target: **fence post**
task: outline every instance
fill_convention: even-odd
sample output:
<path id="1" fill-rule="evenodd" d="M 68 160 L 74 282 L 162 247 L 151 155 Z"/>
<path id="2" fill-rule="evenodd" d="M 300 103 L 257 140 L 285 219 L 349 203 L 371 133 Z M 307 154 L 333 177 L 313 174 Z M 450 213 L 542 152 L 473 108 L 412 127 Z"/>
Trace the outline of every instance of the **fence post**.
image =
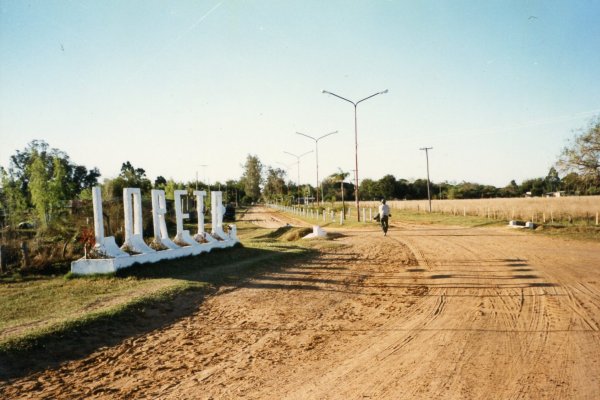
<path id="1" fill-rule="evenodd" d="M 29 250 L 26 242 L 24 240 L 21 244 L 22 259 L 22 263 L 21 267 L 26 270 L 30 265 L 30 261 Z"/>
<path id="2" fill-rule="evenodd" d="M 599 225 L 599 212 L 596 212 L 596 225 Z"/>

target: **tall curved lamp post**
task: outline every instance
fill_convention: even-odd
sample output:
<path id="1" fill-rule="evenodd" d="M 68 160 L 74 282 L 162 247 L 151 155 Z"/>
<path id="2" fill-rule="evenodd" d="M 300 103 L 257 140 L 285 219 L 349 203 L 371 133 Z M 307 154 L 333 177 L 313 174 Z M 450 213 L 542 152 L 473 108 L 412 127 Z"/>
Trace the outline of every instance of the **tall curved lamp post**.
<path id="1" fill-rule="evenodd" d="M 359 184 L 358 161 L 358 152 L 357 129 L 357 107 L 360 103 L 378 95 L 388 93 L 387 88 L 386 90 L 379 92 L 373 94 L 369 96 L 355 102 L 331 92 L 324 90 L 323 89 L 322 93 L 329 94 L 350 103 L 354 106 L 355 137 L 355 193 L 355 197 L 357 212 L 357 220 L 360 221 L 359 196 Z"/>
<path id="2" fill-rule="evenodd" d="M 311 150 L 299 155 L 289 152 L 285 151 L 283 152 L 294 157 L 297 159 L 297 178 L 298 190 L 300 190 L 300 176 L 299 172 L 300 168 L 300 159 L 304 156 L 313 152 L 313 150 Z M 298 204 L 299 202 L 299 197 L 298 199 Z"/>
<path id="3" fill-rule="evenodd" d="M 316 138 L 312 136 L 299 132 L 295 133 L 306 137 L 311 139 L 315 142 L 316 162 L 316 201 L 318 207 L 319 205 L 319 191 L 322 192 L 322 188 L 319 183 L 319 169 L 318 146 L 318 141 L 328 136 L 338 133 L 338 131 L 334 131 Z M 321 198 L 323 197 L 321 192 Z"/>

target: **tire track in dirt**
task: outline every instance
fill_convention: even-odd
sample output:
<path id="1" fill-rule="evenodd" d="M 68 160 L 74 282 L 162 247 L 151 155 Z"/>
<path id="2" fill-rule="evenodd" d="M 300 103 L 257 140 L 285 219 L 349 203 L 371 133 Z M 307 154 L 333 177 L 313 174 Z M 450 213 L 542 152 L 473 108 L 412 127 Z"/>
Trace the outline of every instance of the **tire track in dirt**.
<path id="1" fill-rule="evenodd" d="M 504 346 L 508 346 L 510 354 L 522 354 L 521 362 L 525 364 L 531 372 L 524 375 L 534 374 L 533 382 L 539 382 L 539 372 L 535 372 L 548 362 L 549 354 L 555 353 L 548 350 L 549 335 L 555 336 L 561 333 L 553 333 L 559 326 L 564 314 L 564 300 L 566 296 L 562 285 L 556 283 L 554 287 L 546 284 L 553 282 L 555 278 L 545 274 L 538 277 L 544 281 L 533 280 L 531 284 L 523 286 L 519 291 L 519 297 L 501 295 L 507 288 L 497 288 L 498 296 L 487 296 L 485 298 L 499 300 L 485 307 L 494 310 L 493 315 L 499 317 L 494 319 L 508 330 L 518 328 L 522 322 L 529 320 L 528 332 L 535 332 L 527 338 L 524 344 L 518 339 L 521 335 L 518 330 Z M 531 393 L 532 388 L 525 385 L 526 380 L 517 381 L 515 387 L 520 387 L 523 393 Z M 513 308 L 511 298 L 520 299 L 515 305 L 516 312 L 514 316 L 509 314 Z M 557 393 L 550 391 L 549 397 L 566 393 L 563 385 Z M 478 246 L 479 257 L 486 258 L 485 249 Z M 563 359 L 560 365 L 567 365 L 570 361 Z M 591 315 L 599 315 L 595 310 L 589 310 Z M 506 255 L 506 259 L 515 259 L 514 255 Z M 430 240 L 439 246 L 439 239 Z M 553 303 L 561 303 L 561 307 L 555 307 Z M 530 279 L 534 276 L 526 276 L 521 279 Z M 531 304 L 526 303 L 526 299 L 532 299 Z M 582 303 L 589 307 L 590 301 Z M 515 274 L 515 279 L 519 279 L 519 274 Z M 516 280 L 521 285 L 522 280 Z M 507 386 L 511 387 L 509 379 Z M 561 367 L 555 371 L 562 371 Z M 544 287 L 548 286 L 548 290 Z"/>

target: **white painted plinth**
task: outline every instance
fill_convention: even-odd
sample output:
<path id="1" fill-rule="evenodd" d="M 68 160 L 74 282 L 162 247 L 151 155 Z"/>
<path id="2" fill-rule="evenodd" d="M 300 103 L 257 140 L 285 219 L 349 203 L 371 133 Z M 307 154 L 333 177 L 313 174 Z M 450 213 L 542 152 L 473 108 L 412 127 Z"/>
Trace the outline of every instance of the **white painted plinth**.
<path id="1" fill-rule="evenodd" d="M 143 254 L 123 256 L 117 258 L 97 259 L 88 259 L 82 258 L 71 263 L 71 272 L 80 275 L 113 273 L 120 269 L 129 267 L 136 263 L 142 264 L 147 263 L 154 263 L 159 261 L 201 254 L 201 253 L 208 252 L 214 248 L 223 248 L 232 247 L 239 241 L 232 239 L 218 241 L 213 238 L 214 242 L 204 243 L 199 243 L 196 245 L 158 251 Z"/>

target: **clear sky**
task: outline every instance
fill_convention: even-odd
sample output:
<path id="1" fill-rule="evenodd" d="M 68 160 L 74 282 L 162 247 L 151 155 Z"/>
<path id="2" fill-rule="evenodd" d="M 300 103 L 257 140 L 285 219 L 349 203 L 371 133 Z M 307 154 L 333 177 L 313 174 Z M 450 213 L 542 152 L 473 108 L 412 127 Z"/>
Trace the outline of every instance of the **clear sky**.
<path id="1" fill-rule="evenodd" d="M 400 178 L 414 179 L 426 176 L 425 156 L 420 147 L 433 146 L 429 156 L 432 181 L 466 181 L 504 186 L 510 181 L 545 176 L 574 130 L 585 126 L 594 115 L 600 114 L 600 1 L 582 1 L 150 1 L 146 0 L 90 1 L 0 1 L 0 164 L 7 168 L 10 156 L 36 138 L 68 153 L 76 163 L 99 168 L 104 178 L 116 176 L 124 160 L 145 169 L 150 179 L 160 175 L 180 181 L 195 180 L 195 174 L 212 182 L 240 178 L 246 154 L 256 154 L 265 165 L 294 164 L 296 160 L 283 151 L 299 154 L 314 149 L 314 142 L 295 134 L 299 131 L 316 137 L 338 129 L 339 133 L 319 141 L 320 176 L 354 168 L 354 118 L 352 105 L 322 92 L 323 88 L 355 101 L 387 88 L 389 92 L 366 101 L 358 106 L 359 177 L 377 179 L 388 173 Z M 300 180 L 315 185 L 315 159 L 313 153 L 301 159 Z M 296 165 L 289 168 L 291 180 L 296 181 Z"/>

